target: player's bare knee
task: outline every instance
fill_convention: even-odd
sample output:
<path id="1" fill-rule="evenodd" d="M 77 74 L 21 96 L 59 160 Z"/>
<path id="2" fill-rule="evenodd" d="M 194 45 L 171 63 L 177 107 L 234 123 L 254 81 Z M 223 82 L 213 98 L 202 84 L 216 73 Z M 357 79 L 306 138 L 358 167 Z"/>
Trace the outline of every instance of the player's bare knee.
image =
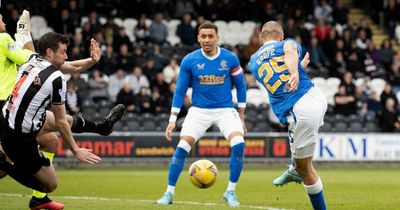
<path id="1" fill-rule="evenodd" d="M 50 193 L 56 190 L 58 186 L 57 180 L 49 180 L 49 181 L 43 184 L 43 191 L 46 193 Z"/>
<path id="2" fill-rule="evenodd" d="M 193 137 L 187 136 L 182 136 L 181 139 L 181 141 L 185 141 L 191 146 L 189 147 L 193 147 L 194 143 L 195 143 L 195 139 Z"/>
<path id="3" fill-rule="evenodd" d="M 58 138 L 56 134 L 52 132 L 50 133 L 46 133 L 37 137 L 38 144 L 40 145 L 40 149 L 47 152 L 51 152 L 53 153 L 57 150 Z"/>

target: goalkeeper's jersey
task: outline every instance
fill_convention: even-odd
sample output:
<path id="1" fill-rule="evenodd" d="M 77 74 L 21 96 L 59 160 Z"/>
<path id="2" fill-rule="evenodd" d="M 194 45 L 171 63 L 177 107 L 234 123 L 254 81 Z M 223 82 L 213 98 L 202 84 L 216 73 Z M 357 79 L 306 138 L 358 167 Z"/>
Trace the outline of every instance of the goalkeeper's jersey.
<path id="1" fill-rule="evenodd" d="M 33 52 L 28 50 L 17 47 L 15 42 L 9 34 L 5 32 L 0 33 L 0 100 L 6 100 L 11 92 L 14 85 L 16 81 L 17 74 L 17 70 L 16 65 L 20 65 L 26 62 L 33 53 Z"/>

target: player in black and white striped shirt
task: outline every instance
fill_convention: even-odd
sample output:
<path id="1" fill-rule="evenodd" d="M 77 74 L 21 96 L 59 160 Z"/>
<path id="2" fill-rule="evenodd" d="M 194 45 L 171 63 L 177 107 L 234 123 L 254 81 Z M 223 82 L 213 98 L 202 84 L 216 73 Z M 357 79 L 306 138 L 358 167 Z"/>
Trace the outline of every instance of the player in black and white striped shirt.
<path id="1" fill-rule="evenodd" d="M 25 186 L 44 192 L 51 192 L 56 188 L 57 184 L 54 169 L 49 160 L 38 150 L 38 146 L 36 140 L 36 136 L 40 130 L 49 132 L 57 128 L 66 142 L 77 159 L 87 163 L 96 163 L 101 160 L 89 150 L 77 146 L 72 136 L 71 129 L 77 131 L 97 131 L 110 132 L 110 124 L 112 124 L 121 117 L 124 110 L 124 107 L 119 107 L 107 117 L 104 123 L 100 125 L 89 121 L 85 123 L 82 118 L 77 119 L 67 118 L 65 112 L 65 93 L 66 85 L 62 73 L 58 70 L 63 64 L 67 58 L 66 51 L 68 40 L 65 36 L 54 33 L 47 33 L 38 42 L 38 50 L 41 57 L 33 56 L 29 61 L 21 67 L 18 77 L 18 81 L 1 112 L 0 119 L 1 126 L 0 135 L 1 143 L 7 155 L 14 163 L 14 166 L 0 159 L 0 169 L 5 171 L 13 178 Z M 53 112 L 46 112 L 45 107 L 51 103 Z"/>

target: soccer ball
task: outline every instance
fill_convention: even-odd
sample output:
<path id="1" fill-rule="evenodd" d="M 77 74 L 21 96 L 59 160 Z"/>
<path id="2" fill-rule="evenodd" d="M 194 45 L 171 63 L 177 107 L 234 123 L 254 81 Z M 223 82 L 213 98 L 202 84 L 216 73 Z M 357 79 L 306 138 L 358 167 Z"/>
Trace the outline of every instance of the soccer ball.
<path id="1" fill-rule="evenodd" d="M 202 159 L 203 160 L 194 161 L 196 162 L 192 163 L 188 171 L 190 182 L 191 180 L 192 184 L 199 188 L 203 188 L 203 189 L 211 187 L 215 182 L 217 177 L 218 171 L 216 165 L 212 162 L 208 160 Z"/>

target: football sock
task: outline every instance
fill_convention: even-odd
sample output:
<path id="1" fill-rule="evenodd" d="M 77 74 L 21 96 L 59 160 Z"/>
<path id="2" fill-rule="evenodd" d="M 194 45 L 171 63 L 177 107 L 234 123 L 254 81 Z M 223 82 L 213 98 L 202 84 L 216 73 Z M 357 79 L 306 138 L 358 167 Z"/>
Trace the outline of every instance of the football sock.
<path id="1" fill-rule="evenodd" d="M 44 198 L 46 195 L 46 193 L 41 192 L 34 190 L 33 189 L 32 195 L 33 197 L 40 198 Z M 47 157 L 50 161 L 51 162 L 52 162 L 55 154 L 53 153 L 42 151 L 41 151 L 45 157 Z"/>
<path id="2" fill-rule="evenodd" d="M 322 182 L 320 178 L 319 177 L 317 181 L 315 184 L 311 185 L 304 185 L 305 188 L 308 194 L 312 205 L 314 210 L 327 210 L 323 194 L 323 186 Z"/>
<path id="3" fill-rule="evenodd" d="M 181 140 L 178 145 L 174 153 L 170 163 L 169 169 L 168 182 L 168 186 L 167 191 L 174 193 L 174 185 L 175 187 L 180 174 L 182 171 L 184 166 L 185 160 L 189 153 L 191 149 L 191 147 L 189 143 L 183 140 Z"/>
<path id="4" fill-rule="evenodd" d="M 243 168 L 244 150 L 244 140 L 242 136 L 236 136 L 231 139 L 231 147 L 230 168 L 230 176 L 229 181 L 233 183 L 237 183 L 239 179 L 241 172 Z"/>
<path id="5" fill-rule="evenodd" d="M 295 166 L 295 162 L 293 158 L 292 157 L 291 162 L 289 166 L 288 171 L 293 174 L 296 173 Z"/>
<path id="6" fill-rule="evenodd" d="M 89 132 L 98 133 L 99 131 L 98 126 L 99 128 L 98 124 L 92 121 L 85 119 L 82 117 L 78 116 L 74 116 L 72 125 L 71 130 L 74 133 L 78 133 Z"/>
<path id="7" fill-rule="evenodd" d="M 236 183 L 229 181 L 228 186 L 226 191 L 235 190 L 237 183 L 235 182 Z"/>

